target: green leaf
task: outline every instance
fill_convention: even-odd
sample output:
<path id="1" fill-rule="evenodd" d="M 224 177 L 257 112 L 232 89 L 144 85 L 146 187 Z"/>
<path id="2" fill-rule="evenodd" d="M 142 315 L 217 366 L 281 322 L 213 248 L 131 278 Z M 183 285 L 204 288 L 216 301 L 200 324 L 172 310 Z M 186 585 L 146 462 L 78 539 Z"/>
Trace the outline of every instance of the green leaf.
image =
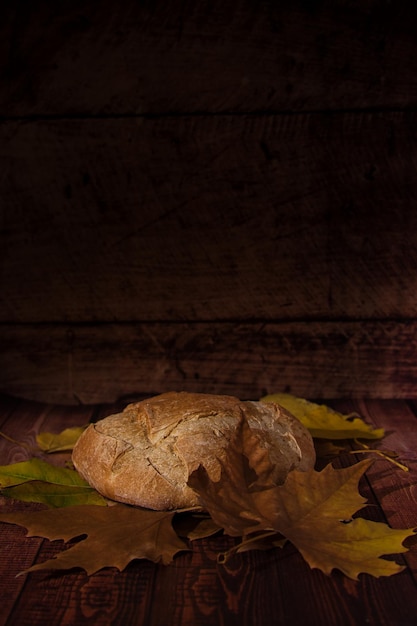
<path id="1" fill-rule="evenodd" d="M 48 453 L 70 451 L 72 450 L 77 440 L 85 430 L 86 426 L 79 427 L 68 428 L 57 434 L 51 433 L 41 433 L 36 436 L 36 440 L 39 448 L 43 451 Z"/>
<path id="2" fill-rule="evenodd" d="M 92 487 L 79 485 L 62 485 L 37 481 L 31 481 L 22 484 L 6 488 L 2 490 L 2 495 L 14 499 L 27 502 L 37 502 L 42 503 L 52 508 L 58 508 L 76 505 L 83 505 L 87 504 L 103 506 L 107 506 L 107 501 L 95 490 Z"/>
<path id="3" fill-rule="evenodd" d="M 300 421 L 309 431 L 313 437 L 333 440 L 342 439 L 381 439 L 384 435 L 384 429 L 374 429 L 357 416 L 348 415 L 344 415 L 335 411 L 325 405 L 319 405 L 291 395 L 283 393 L 276 393 L 261 398 L 261 402 L 274 402 L 280 405 L 286 409 Z"/>
<path id="4" fill-rule="evenodd" d="M 76 471 L 52 465 L 35 458 L 28 461 L 0 467 L 0 488 L 3 496 L 23 501 L 40 502 L 52 507 L 59 507 L 82 504 L 107 505 L 107 501 L 80 476 Z"/>
<path id="5" fill-rule="evenodd" d="M 4 466 L 0 466 L 0 488 L 8 487 L 21 484 L 29 481 L 36 480 L 54 484 L 86 486 L 88 484 L 76 471 L 65 468 L 55 466 L 35 458 L 26 461 Z"/>

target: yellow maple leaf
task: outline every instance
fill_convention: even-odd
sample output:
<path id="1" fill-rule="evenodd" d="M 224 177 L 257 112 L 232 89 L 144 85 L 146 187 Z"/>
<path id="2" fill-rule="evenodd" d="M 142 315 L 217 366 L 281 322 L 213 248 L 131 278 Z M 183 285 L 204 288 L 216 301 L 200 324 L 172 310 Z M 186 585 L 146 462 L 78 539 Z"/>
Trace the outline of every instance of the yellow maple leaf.
<path id="1" fill-rule="evenodd" d="M 47 432 L 41 433 L 36 436 L 37 446 L 43 451 L 48 453 L 57 452 L 71 451 L 79 437 L 85 430 L 86 426 L 81 426 L 79 427 L 74 427 L 68 428 L 57 434 Z"/>
<path id="2" fill-rule="evenodd" d="M 364 502 L 358 491 L 358 481 L 369 465 L 370 461 L 364 461 L 350 467 L 336 470 L 329 464 L 320 473 L 313 470 L 306 472 L 291 471 L 284 486 L 277 488 L 274 493 L 275 505 L 278 511 L 275 525 L 284 536 L 294 544 L 312 568 L 318 568 L 328 575 L 334 569 L 338 569 L 352 579 L 357 579 L 360 573 L 368 573 L 375 577 L 390 575 L 400 571 L 404 568 L 393 561 L 380 558 L 385 555 L 402 553 L 408 550 L 402 545 L 406 538 L 413 534 L 414 529 L 393 529 L 384 523 L 351 517 Z"/>
<path id="3" fill-rule="evenodd" d="M 292 395 L 284 393 L 277 393 L 265 396 L 260 400 L 263 402 L 274 402 L 280 405 L 286 409 L 300 421 L 309 431 L 312 436 L 318 438 L 337 440 L 338 439 L 381 439 L 384 435 L 384 429 L 374 429 L 363 421 L 360 417 L 352 415 L 344 415 L 336 411 L 325 405 L 320 405 Z"/>

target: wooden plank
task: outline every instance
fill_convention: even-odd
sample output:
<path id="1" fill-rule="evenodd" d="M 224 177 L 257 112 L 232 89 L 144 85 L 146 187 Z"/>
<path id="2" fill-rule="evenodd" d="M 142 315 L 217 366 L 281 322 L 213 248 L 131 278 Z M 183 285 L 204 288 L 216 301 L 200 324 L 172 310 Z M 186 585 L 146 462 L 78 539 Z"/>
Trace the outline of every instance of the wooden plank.
<path id="1" fill-rule="evenodd" d="M 3 424 L 7 423 L 7 421 L 16 409 L 20 403 L 20 399 L 5 395 L 0 394 L 0 428 L 3 428 Z"/>
<path id="2" fill-rule="evenodd" d="M 311 3 L 303 2 L 257 3 L 241 0 L 225 3 L 218 0 L 207 3 L 174 0 L 147 3 L 130 0 L 120 5 L 109 1 L 99 2 L 61 1 L 58 7 L 45 0 L 35 0 L 29 5 L 22 0 L 2 3 L 0 18 L 2 50 L 2 81 L 0 91 L 0 115 L 135 114 L 208 111 L 303 110 L 414 106 L 417 102 L 417 84 L 415 78 L 416 39 L 414 35 L 415 5 L 409 2 L 389 3 L 379 0 L 365 0 Z"/>
<path id="3" fill-rule="evenodd" d="M 366 322 L 289 323 L 168 323 L 80 325 L 0 326 L 2 350 L 0 354 L 0 391 L 27 398 L 66 404 L 112 402 L 118 398 L 129 400 L 137 395 L 151 395 L 171 390 L 180 390 L 211 393 L 227 393 L 243 398 L 255 399 L 265 394 L 285 390 L 302 397 L 348 398 L 353 397 L 410 398 L 416 396 L 416 323 Z"/>
<path id="4" fill-rule="evenodd" d="M 25 586 L 25 578 L 22 576 L 18 577 L 18 574 L 34 563 L 42 543 L 42 539 L 30 538 L 26 538 L 26 530 L 21 527 L 14 526 L 7 524 L 1 524 L 0 541 L 0 574 L 2 582 L 0 589 L 0 622 L 1 626 L 6 624 Z M 21 507 L 0 496 L 0 506 L 2 511 L 13 510 L 21 510 Z"/>
<path id="5" fill-rule="evenodd" d="M 19 626 L 25 624 L 58 626 L 127 623 L 137 626 L 144 624 L 151 626 L 206 626 L 210 624 L 257 624 L 264 626 L 276 623 L 307 624 L 311 626 L 330 626 L 347 623 L 357 626 L 398 626 L 412 623 L 417 612 L 416 582 L 409 567 L 399 575 L 378 579 L 362 575 L 358 581 L 351 581 L 335 571 L 330 577 L 309 568 L 297 551 L 290 545 L 281 550 L 240 554 L 223 567 L 216 562 L 216 554 L 233 544 L 233 539 L 214 538 L 194 542 L 192 553 L 180 555 L 171 566 L 160 566 L 145 562 L 133 562 L 122 574 L 109 569 L 88 577 L 80 572 L 59 573 L 37 572 L 26 577 L 24 586 L 12 610 L 6 613 L 2 605 L 0 609 L 0 626 Z M 406 404 L 398 401 L 338 401 L 335 405 L 341 410 L 359 410 L 367 420 L 390 431 L 385 443 L 400 446 L 402 457 L 415 451 L 415 417 Z M 394 494 L 381 478 L 386 471 L 369 475 L 369 483 L 375 494 L 374 519 L 383 520 L 396 500 L 395 514 L 410 515 L 409 505 L 415 506 L 415 499 L 409 497 L 413 492 L 414 474 L 410 474 L 408 484 L 400 484 Z M 40 414 L 55 420 L 55 427 L 51 421 L 47 427 L 61 429 L 63 413 L 68 424 L 85 415 L 86 407 L 72 407 L 61 413 L 61 408 L 20 401 L 20 408 L 10 425 L 19 424 L 19 414 L 30 432 L 40 428 Z M 16 534 L 10 541 L 13 556 L 17 559 L 37 542 L 33 537 L 25 543 L 22 536 Z M 54 555 L 62 546 L 56 542 L 44 542 L 37 558 L 38 562 Z M 115 405 L 96 407 L 94 412 L 98 417 L 116 409 Z M 2 587 L 8 590 L 13 567 L 2 574 Z M 8 551 L 9 563 L 15 562 Z M 389 469 L 395 480 L 396 471 Z M 404 518 L 395 520 L 402 525 Z"/>
<path id="6" fill-rule="evenodd" d="M 384 428 L 386 434 L 383 440 L 372 447 L 378 449 L 392 451 L 398 455 L 398 461 L 407 467 L 409 471 L 404 471 L 388 461 L 376 456 L 374 465 L 368 470 L 366 475 L 370 486 L 369 496 L 373 502 L 382 508 L 387 522 L 394 528 L 417 528 L 417 498 L 415 486 L 417 482 L 417 417 L 408 404 L 389 399 L 381 400 L 374 399 L 357 401 L 340 401 L 332 402 L 336 409 L 346 413 L 356 412 L 360 415 L 369 423 L 378 428 Z M 413 549 L 404 557 L 410 571 L 417 582 L 417 550 Z M 363 457 L 358 455 L 358 459 Z"/>
<path id="7" fill-rule="evenodd" d="M 415 585 L 408 571 L 388 579 L 374 579 L 364 576 L 356 583 L 335 572 L 329 577 L 311 569 L 291 546 L 268 553 L 255 552 L 238 556 L 225 566 L 216 565 L 216 554 L 230 546 L 232 542 L 217 538 L 195 542 L 192 554 L 178 557 L 172 566 L 154 566 L 141 562 L 132 564 L 126 572 L 119 574 L 107 570 L 88 578 L 81 574 L 73 573 L 53 577 L 40 573 L 30 576 L 24 594 L 6 626 L 13 626 L 27 622 L 36 625 L 44 624 L 46 619 L 51 626 L 91 623 L 91 618 L 101 616 L 109 621 L 129 618 L 129 623 L 156 626 L 162 623 L 172 626 L 204 626 L 211 623 L 251 624 L 255 618 L 261 626 L 277 622 L 285 616 L 289 623 L 304 623 L 308 606 L 309 626 L 328 626 L 348 620 L 357 625 L 387 626 L 408 623 L 417 607 Z M 54 555 L 61 547 L 46 546 L 38 559 L 44 560 Z M 33 603 L 28 600 L 41 590 L 49 602 Z"/>
<path id="8" fill-rule="evenodd" d="M 284 617 L 291 623 L 304 623 L 308 606 L 309 626 L 330 626 L 348 619 L 357 625 L 385 626 L 406 623 L 417 607 L 415 585 L 407 571 L 388 579 L 374 579 L 362 576 L 358 584 L 335 572 L 329 577 L 310 569 L 299 554 L 291 547 L 266 553 L 255 552 L 237 556 L 225 566 L 216 564 L 216 554 L 233 544 L 230 540 L 219 538 L 195 541 L 192 554 L 179 556 L 171 566 L 157 566 L 144 562 L 132 563 L 125 572 L 119 573 L 112 570 L 104 570 L 89 578 L 76 572 L 51 576 L 46 573 L 36 573 L 29 576 L 23 594 L 6 626 L 28 623 L 38 626 L 47 623 L 53 626 L 91 623 L 92 618 L 121 623 L 128 618 L 131 625 L 203 626 L 214 623 L 228 624 L 256 623 L 261 626 L 278 622 Z M 43 549 L 38 560 L 50 559 L 63 546 L 48 544 Z M 41 596 L 49 601 L 33 602 L 34 597 Z"/>
<path id="9" fill-rule="evenodd" d="M 417 183 L 415 178 L 417 117 L 415 113 L 353 114 L 327 115 L 178 118 L 143 120 L 72 120 L 4 123 L 0 128 L 1 197 L 3 217 L 0 321 L 20 322 L 261 319 L 415 318 L 417 295 L 414 283 L 417 266 Z"/>
<path id="10" fill-rule="evenodd" d="M 38 403 L 18 402 L 5 396 L 0 398 L 0 424 L 1 432 L 10 439 L 0 438 L 0 464 L 3 465 L 20 462 L 32 457 L 35 453 L 35 436 L 41 431 L 47 431 L 58 432 L 64 428 L 73 425 L 81 425 L 84 420 L 88 421 L 91 414 L 91 407 L 51 407 Z M 37 557 L 42 545 L 42 540 L 34 538 L 30 539 L 25 538 L 26 531 L 20 527 L 3 524 L 0 535 L 0 577 L 2 581 L 0 588 L 0 623 L 5 624 L 25 586 L 25 578 L 16 576 L 21 572 L 32 565 Z M 22 509 L 29 505 L 12 503 L 4 497 L 0 497 L 0 503 L 2 510 L 9 509 L 17 510 Z M 62 465 L 68 460 L 68 455 L 57 454 L 47 458 L 50 462 Z M 14 552 L 11 560 L 11 551 Z"/>
<path id="11" fill-rule="evenodd" d="M 11 440 L 0 437 L 0 454 L 3 460 L 3 464 L 17 463 L 31 458 L 36 450 L 36 435 L 40 432 L 59 432 L 65 428 L 73 426 L 79 426 L 89 422 L 94 412 L 91 406 L 53 406 L 38 402 L 19 402 L 13 411 L 6 415 L 2 413 L 1 432 Z M 49 461 L 58 465 L 63 465 L 68 458 L 67 454 L 57 453 L 47 458 Z M 10 403 L 9 398 L 2 399 L 0 406 L 3 412 L 4 403 Z"/>
<path id="12" fill-rule="evenodd" d="M 64 428 L 74 425 L 80 425 L 91 417 L 91 407 L 52 407 L 40 403 L 19 401 L 3 395 L 0 399 L 0 417 L 1 431 L 8 439 L 0 437 L 0 464 L 5 465 L 26 460 L 35 454 L 35 436 L 42 431 L 58 432 Z M 6 624 L 11 616 L 26 585 L 26 577 L 17 577 L 19 573 L 32 565 L 41 552 L 43 540 L 35 538 L 26 539 L 26 529 L 3 523 L 0 535 L 0 577 L 2 581 L 0 588 L 0 624 Z M 1 496 L 0 503 L 2 510 L 23 510 L 28 507 L 34 508 L 38 505 L 17 503 Z M 68 454 L 55 454 L 48 457 L 48 461 L 62 466 L 68 459 Z M 11 549 L 14 553 L 11 560 Z"/>
<path id="13" fill-rule="evenodd" d="M 107 624 L 127 624 L 134 626 L 148 625 L 148 614 L 152 611 L 154 571 L 158 566 L 143 560 L 134 567 L 130 567 L 124 572 L 109 568 L 89 577 L 84 572 L 74 571 L 66 574 L 61 572 L 54 576 L 44 572 L 30 574 L 27 578 L 24 590 L 10 618 L 0 626 L 20 626 L 24 624 L 59 626 L 86 625 L 94 623 Z M 53 544 L 46 543 L 39 555 L 38 562 L 53 558 L 62 548 L 61 541 Z"/>
<path id="14" fill-rule="evenodd" d="M 2 524 L 0 535 L 0 578 L 3 582 L 0 586 L 0 624 L 5 624 L 24 586 L 24 579 L 16 577 L 21 571 L 32 564 L 39 549 L 42 540 L 32 541 L 25 537 L 26 533 L 25 529 Z M 0 465 L 4 465 L 27 458 L 27 451 L 18 449 L 20 447 L 2 437 L 3 433 L 10 437 L 12 436 L 9 427 L 10 423 L 15 421 L 12 415 L 16 416 L 16 411 L 23 407 L 23 403 L 19 400 L 8 396 L 0 396 Z M 2 510 L 15 510 L 19 506 L 0 495 L 0 506 Z M 15 545 L 19 545 L 19 549 L 12 559 L 10 559 L 10 548 Z M 23 440 L 23 433 L 20 429 L 18 436 Z M 23 431 L 28 424 L 26 421 L 23 425 Z M 29 427 L 33 424 L 31 419 Z"/>
<path id="15" fill-rule="evenodd" d="M 0 535 L 0 575 L 2 582 L 0 589 L 0 626 L 16 624 L 86 624 L 95 619 L 99 620 L 108 619 L 109 623 L 119 619 L 124 623 L 123 615 L 126 610 L 126 623 L 146 624 L 146 616 L 152 596 L 152 582 L 155 565 L 143 561 L 134 572 L 128 571 L 120 574 L 112 569 L 102 571 L 90 578 L 84 572 L 72 573 L 56 578 L 41 572 L 25 577 L 15 578 L 16 574 L 33 564 L 51 558 L 62 549 L 62 542 L 50 542 L 35 538 L 25 539 L 25 529 L 3 523 Z M 29 445 L 34 445 L 34 436 L 40 432 L 58 432 L 66 427 L 81 425 L 93 417 L 100 418 L 119 409 L 115 404 L 101 407 L 67 407 L 25 402 L 2 396 L 0 400 L 0 415 L 3 419 L 2 428 L 5 433 Z M 30 452 L 0 438 L 0 464 L 6 464 L 28 458 Z M 1 498 L 1 507 L 15 510 L 35 506 L 16 503 Z M 69 453 L 48 456 L 48 461 L 62 465 L 69 459 Z M 133 597 L 128 605 L 125 600 L 127 592 Z M 14 404 L 14 412 L 8 409 Z M 136 621 L 128 619 L 134 615 Z"/>

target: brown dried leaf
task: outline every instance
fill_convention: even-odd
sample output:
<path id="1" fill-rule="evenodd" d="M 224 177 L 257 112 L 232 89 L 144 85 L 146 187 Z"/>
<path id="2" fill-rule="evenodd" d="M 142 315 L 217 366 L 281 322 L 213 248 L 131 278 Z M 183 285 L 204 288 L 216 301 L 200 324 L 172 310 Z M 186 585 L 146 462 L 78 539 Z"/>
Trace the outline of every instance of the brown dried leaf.
<path id="1" fill-rule="evenodd" d="M 88 574 L 92 574 L 105 567 L 115 567 L 122 571 L 133 559 L 145 559 L 166 564 L 172 562 L 174 555 L 180 551 L 187 550 L 188 546 L 179 538 L 172 526 L 173 512 L 160 512 L 144 510 L 118 504 L 108 507 L 85 505 L 48 510 L 4 513 L 0 514 L 0 521 L 21 525 L 28 529 L 28 536 L 39 536 L 54 540 L 60 539 L 66 541 L 84 535 L 88 536 L 60 554 L 55 558 L 33 566 L 23 573 L 45 569 L 64 570 L 74 568 L 83 568 Z"/>
<path id="2" fill-rule="evenodd" d="M 248 549 L 248 535 L 262 531 L 279 533 L 294 544 L 310 565 L 328 574 L 336 567 L 354 580 L 361 573 L 367 573 L 377 577 L 399 572 L 402 568 L 394 562 L 378 558 L 384 555 L 406 552 L 403 541 L 413 533 L 413 529 L 393 530 L 385 524 L 359 519 L 352 520 L 352 516 L 364 505 L 365 500 L 358 491 L 359 480 L 372 462 L 367 460 L 348 468 L 337 470 L 330 465 L 320 472 L 313 470 L 307 472 L 291 471 L 284 485 L 258 485 L 252 474 L 256 469 L 256 462 L 245 457 L 243 450 L 247 449 L 246 440 L 249 436 L 252 445 L 255 441 L 248 425 L 243 424 L 238 437 L 228 451 L 228 464 L 223 463 L 221 479 L 217 482 L 212 481 L 203 467 L 199 467 L 190 477 L 189 484 L 199 495 L 203 504 L 216 522 L 224 528 L 226 533 L 235 536 L 246 536 L 245 541 Z M 261 468 L 262 472 L 266 462 L 263 458 Z"/>
<path id="3" fill-rule="evenodd" d="M 273 467 L 269 460 L 267 450 L 259 445 L 258 437 L 244 419 L 240 424 L 229 446 L 226 463 L 218 459 L 222 467 L 222 476 L 220 481 L 216 482 L 212 481 L 204 467 L 200 466 L 189 476 L 188 485 L 198 493 L 203 505 L 209 512 L 214 521 L 231 536 L 242 536 L 256 531 L 273 529 L 263 510 L 258 510 L 256 494 L 275 485 L 270 478 Z"/>

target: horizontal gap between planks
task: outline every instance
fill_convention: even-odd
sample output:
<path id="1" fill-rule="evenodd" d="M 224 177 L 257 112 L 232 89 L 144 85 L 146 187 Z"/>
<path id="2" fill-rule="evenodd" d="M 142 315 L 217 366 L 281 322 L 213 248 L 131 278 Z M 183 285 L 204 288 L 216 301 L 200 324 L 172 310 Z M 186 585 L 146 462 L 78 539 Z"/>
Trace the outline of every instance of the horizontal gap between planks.
<path id="1" fill-rule="evenodd" d="M 101 327 L 118 325 L 125 326 L 148 324 L 169 325 L 190 325 L 225 324 L 234 325 L 238 324 L 243 325 L 257 325 L 261 324 L 268 325 L 308 324 L 322 323 L 337 324 L 359 324 L 363 323 L 376 324 L 398 324 L 411 325 L 417 323 L 417 317 L 394 317 L 378 318 L 366 317 L 360 318 L 342 317 L 317 316 L 310 318 L 301 317 L 283 318 L 224 318 L 200 319 L 196 320 L 190 319 L 156 319 L 118 320 L 97 320 L 75 321 L 70 320 L 62 321 L 53 320 L 31 321 L 12 320 L 0 321 L 0 327 L 44 327 L 48 326 L 61 327 Z"/>
<path id="2" fill-rule="evenodd" d="M 330 109 L 318 109 L 296 110 L 287 109 L 281 110 L 274 110 L 234 111 L 170 111 L 150 113 L 96 113 L 50 114 L 12 115 L 0 115 L 0 123 L 11 121 L 33 122 L 44 121 L 60 121 L 97 120 L 151 119 L 202 117 L 266 117 L 289 116 L 320 115 L 334 115 L 380 113 L 417 113 L 417 105 L 410 106 L 378 106 Z"/>

